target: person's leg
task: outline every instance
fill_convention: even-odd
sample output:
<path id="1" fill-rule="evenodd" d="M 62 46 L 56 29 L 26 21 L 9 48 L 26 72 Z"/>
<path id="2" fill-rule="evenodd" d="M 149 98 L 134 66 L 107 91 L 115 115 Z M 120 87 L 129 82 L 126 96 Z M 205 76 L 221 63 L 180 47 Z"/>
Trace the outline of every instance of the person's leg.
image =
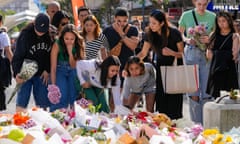
<path id="1" fill-rule="evenodd" d="M 154 112 L 154 108 L 155 98 L 155 93 L 147 93 L 149 94 L 145 94 L 146 102 L 146 110 L 150 112 Z"/>
<path id="2" fill-rule="evenodd" d="M 48 94 L 47 85 L 44 84 L 42 78 L 41 80 L 40 76 L 37 76 L 33 81 L 33 95 L 35 100 L 36 106 L 38 106 L 45 109 L 49 107 L 51 104 L 48 98 Z"/>
<path id="3" fill-rule="evenodd" d="M 76 82 L 77 76 L 76 69 L 72 69 L 69 74 L 68 81 L 68 91 L 67 91 L 69 95 L 68 94 L 69 98 L 69 102 L 71 106 L 72 105 L 73 106 L 75 101 L 77 97 L 77 87 Z"/>
<path id="4" fill-rule="evenodd" d="M 94 87 L 89 87 L 91 88 L 84 88 L 83 91 L 85 95 L 85 97 L 86 99 L 91 101 L 93 104 L 94 106 L 95 104 L 95 106 L 99 104 L 99 102 L 97 98 L 96 94 L 94 90 Z"/>
<path id="5" fill-rule="evenodd" d="M 32 86 L 32 81 L 34 78 L 34 77 L 29 80 L 23 83 L 19 90 L 17 94 L 16 103 L 16 112 L 22 112 L 26 111 L 27 105 L 28 105 L 31 94 Z"/>
<path id="6" fill-rule="evenodd" d="M 109 106 L 107 104 L 105 96 L 104 89 L 103 88 L 99 88 L 95 87 L 94 89 L 98 99 L 99 103 L 100 104 L 101 104 L 100 112 L 101 111 L 105 111 L 103 112 L 109 113 L 110 109 L 109 111 Z"/>
<path id="7" fill-rule="evenodd" d="M 61 95 L 60 102 L 57 104 L 51 104 L 50 109 L 50 111 L 53 111 L 57 109 L 63 108 L 67 108 L 68 104 L 67 93 L 67 70 L 66 68 L 62 66 L 58 66 L 56 72 L 56 85 L 59 87 Z"/>
<path id="8" fill-rule="evenodd" d="M 139 95 L 132 93 L 131 93 L 129 97 L 129 100 L 128 105 L 130 109 L 132 109 L 136 106 L 135 105 L 139 99 L 140 98 Z M 140 95 L 141 95 L 141 94 L 140 93 Z"/>
<path id="9" fill-rule="evenodd" d="M 0 81 L 0 111 L 5 110 L 6 110 L 6 105 L 5 100 L 6 98 L 5 93 L 5 89 L 2 83 Z"/>

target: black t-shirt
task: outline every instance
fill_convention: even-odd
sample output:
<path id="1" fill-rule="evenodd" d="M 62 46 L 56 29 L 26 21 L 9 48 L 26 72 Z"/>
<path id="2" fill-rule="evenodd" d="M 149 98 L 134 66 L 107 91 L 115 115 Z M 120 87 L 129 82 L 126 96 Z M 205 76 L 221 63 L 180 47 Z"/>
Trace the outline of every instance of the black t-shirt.
<path id="1" fill-rule="evenodd" d="M 170 33 L 169 32 L 167 47 L 177 52 L 178 51 L 177 44 L 178 42 L 182 41 L 182 38 L 181 34 L 177 29 L 169 27 Z M 160 46 L 156 49 L 160 51 L 159 52 L 155 52 L 155 53 L 159 53 L 161 54 L 157 55 L 159 64 L 162 65 L 172 65 L 174 60 L 174 57 L 172 56 L 163 56 L 161 53 L 162 49 Z M 148 39 L 147 33 L 144 37 L 144 41 L 150 42 L 149 41 L 149 37 Z M 162 35 L 158 35 L 160 41 L 162 39 L 161 36 Z M 183 61 L 178 61 L 178 64 L 181 64 L 182 62 Z"/>
<path id="2" fill-rule="evenodd" d="M 116 46 L 121 39 L 120 35 L 118 34 L 112 26 L 110 26 L 105 29 L 104 29 L 103 33 L 106 37 L 108 41 L 110 50 Z M 129 57 L 133 55 L 134 55 L 134 51 L 133 51 L 129 48 L 123 43 L 122 46 L 122 48 L 119 56 L 118 56 L 121 62 L 121 70 L 123 69 L 128 58 Z M 138 35 L 138 31 L 136 27 L 134 26 L 130 26 L 130 27 L 126 35 L 128 36 L 126 37 L 130 37 L 129 38 L 133 36 L 137 37 Z"/>

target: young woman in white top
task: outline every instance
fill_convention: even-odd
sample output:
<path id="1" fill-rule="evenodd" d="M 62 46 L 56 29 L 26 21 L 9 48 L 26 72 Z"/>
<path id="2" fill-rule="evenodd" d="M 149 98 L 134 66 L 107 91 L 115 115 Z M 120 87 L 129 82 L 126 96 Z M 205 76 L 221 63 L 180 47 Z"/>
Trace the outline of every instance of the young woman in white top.
<path id="1" fill-rule="evenodd" d="M 98 105 L 101 104 L 100 112 L 101 111 L 108 112 L 110 111 L 105 98 L 104 88 L 111 88 L 112 90 L 113 98 L 115 106 L 116 105 L 121 105 L 122 103 L 120 97 L 120 80 L 118 75 L 120 66 L 120 61 L 117 56 L 109 56 L 101 63 L 96 60 L 97 59 L 87 60 L 79 60 L 77 63 L 77 74 L 80 81 L 81 86 L 83 87 L 86 98 L 92 101 L 94 105 Z"/>

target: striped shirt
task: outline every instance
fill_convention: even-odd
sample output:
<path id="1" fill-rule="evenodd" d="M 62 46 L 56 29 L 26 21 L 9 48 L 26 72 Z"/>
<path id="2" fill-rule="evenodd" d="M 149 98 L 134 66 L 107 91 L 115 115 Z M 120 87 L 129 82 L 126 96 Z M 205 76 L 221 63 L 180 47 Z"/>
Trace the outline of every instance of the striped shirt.
<path id="1" fill-rule="evenodd" d="M 101 47 L 103 47 L 107 48 L 109 46 L 105 43 L 107 43 L 107 40 L 104 34 L 101 33 L 97 39 L 90 41 L 86 41 L 85 54 L 86 52 L 86 59 L 94 59 L 98 57 L 98 51 L 99 51 Z"/>

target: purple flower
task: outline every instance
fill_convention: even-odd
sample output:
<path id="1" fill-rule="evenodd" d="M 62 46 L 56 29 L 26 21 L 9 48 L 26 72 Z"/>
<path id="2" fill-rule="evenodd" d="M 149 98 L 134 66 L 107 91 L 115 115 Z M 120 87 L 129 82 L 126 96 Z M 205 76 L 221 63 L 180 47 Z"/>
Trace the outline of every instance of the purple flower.
<path id="1" fill-rule="evenodd" d="M 203 127 L 200 125 L 194 125 L 191 129 L 191 131 L 196 138 L 203 130 Z"/>
<path id="2" fill-rule="evenodd" d="M 56 104 L 60 102 L 61 94 L 60 90 L 57 85 L 51 84 L 53 85 L 48 85 L 48 98 L 51 103 Z"/>

